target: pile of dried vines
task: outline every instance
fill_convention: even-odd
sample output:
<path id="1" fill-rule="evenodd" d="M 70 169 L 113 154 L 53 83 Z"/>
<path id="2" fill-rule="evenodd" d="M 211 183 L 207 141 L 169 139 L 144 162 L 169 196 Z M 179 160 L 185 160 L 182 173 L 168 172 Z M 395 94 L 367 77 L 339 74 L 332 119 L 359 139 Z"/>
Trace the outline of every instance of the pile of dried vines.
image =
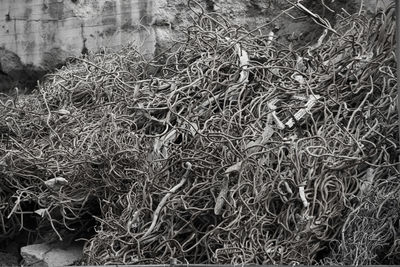
<path id="1" fill-rule="evenodd" d="M 116 52 L 106 51 L 75 59 L 47 79 L 32 96 L 1 103 L 0 179 L 2 184 L 0 193 L 1 239 L 9 238 L 21 229 L 41 234 L 50 228 L 60 237 L 85 228 L 87 216 L 92 216 L 94 206 L 98 206 L 96 234 L 85 243 L 85 261 L 92 264 L 131 263 L 167 263 L 171 257 L 183 263 L 316 263 L 321 260 L 338 263 L 386 263 L 397 258 L 400 249 L 399 214 L 391 212 L 400 206 L 397 135 L 397 115 L 395 111 L 394 8 L 392 7 L 369 20 L 360 15 L 345 15 L 335 29 L 328 27 L 316 45 L 295 50 L 276 43 L 273 34 L 262 35 L 231 24 L 218 14 L 197 13 L 197 22 L 187 30 L 187 39 L 161 63 L 147 62 L 131 46 Z M 37 229 L 29 229 L 23 219 L 28 215 L 36 220 Z M 387 256 L 379 253 L 383 248 L 391 251 Z M 366 232 L 375 238 L 360 234 Z"/>

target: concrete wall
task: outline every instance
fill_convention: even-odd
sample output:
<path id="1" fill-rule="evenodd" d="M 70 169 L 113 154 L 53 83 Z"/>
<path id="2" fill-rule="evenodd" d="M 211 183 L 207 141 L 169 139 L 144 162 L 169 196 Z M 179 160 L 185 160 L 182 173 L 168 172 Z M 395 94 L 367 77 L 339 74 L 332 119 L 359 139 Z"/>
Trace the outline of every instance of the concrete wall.
<path id="1" fill-rule="evenodd" d="M 39 67 L 51 68 L 63 58 L 69 55 L 78 55 L 86 49 L 97 49 L 102 46 L 117 48 L 129 42 L 135 42 L 143 53 L 154 53 L 155 45 L 155 35 L 154 30 L 150 25 L 152 20 L 153 6 L 153 0 L 95 0 L 0 0 L 0 46 L 18 55 L 23 64 L 32 64 Z"/>

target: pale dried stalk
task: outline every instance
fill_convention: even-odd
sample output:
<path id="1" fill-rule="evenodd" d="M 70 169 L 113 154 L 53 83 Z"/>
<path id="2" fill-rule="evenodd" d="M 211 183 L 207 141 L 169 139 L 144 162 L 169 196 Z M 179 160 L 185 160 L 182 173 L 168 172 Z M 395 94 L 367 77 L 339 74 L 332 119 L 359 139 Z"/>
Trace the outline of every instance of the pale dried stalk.
<path id="1" fill-rule="evenodd" d="M 185 163 L 186 170 L 180 182 L 171 189 L 162 199 L 158 205 L 154 213 L 152 223 L 148 230 L 146 232 L 141 238 L 142 241 L 144 239 L 151 234 L 158 220 L 161 211 L 165 205 L 170 196 L 178 191 L 185 183 L 192 168 L 192 164 L 188 162 Z"/>

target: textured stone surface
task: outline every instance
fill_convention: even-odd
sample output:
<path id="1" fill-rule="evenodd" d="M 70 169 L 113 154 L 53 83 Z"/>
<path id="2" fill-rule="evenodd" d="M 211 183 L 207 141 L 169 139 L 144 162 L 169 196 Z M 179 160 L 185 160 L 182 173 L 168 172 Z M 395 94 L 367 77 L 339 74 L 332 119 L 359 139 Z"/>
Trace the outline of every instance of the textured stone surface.
<path id="1" fill-rule="evenodd" d="M 70 55 L 76 55 L 88 49 L 94 49 L 104 46 L 117 48 L 128 42 L 136 42 L 142 52 L 154 53 L 155 40 L 154 33 L 149 26 L 152 19 L 152 9 L 153 1 L 147 0 L 101 0 L 97 1 L 85 0 L 32 0 L 26 1 L 0 0 L 0 17 L 2 21 L 0 31 L 2 46 L 6 49 L 18 55 L 24 64 L 31 64 L 45 68 L 54 68 L 49 56 L 56 56 L 55 61 Z"/>
<path id="2" fill-rule="evenodd" d="M 82 256 L 82 246 L 74 245 L 68 246 L 64 246 L 60 243 L 56 244 L 46 244 L 38 244 L 26 246 L 21 248 L 21 255 L 24 261 L 24 266 L 32 266 L 37 267 L 42 266 L 46 267 L 65 266 L 72 265 L 76 262 L 80 260 Z"/>

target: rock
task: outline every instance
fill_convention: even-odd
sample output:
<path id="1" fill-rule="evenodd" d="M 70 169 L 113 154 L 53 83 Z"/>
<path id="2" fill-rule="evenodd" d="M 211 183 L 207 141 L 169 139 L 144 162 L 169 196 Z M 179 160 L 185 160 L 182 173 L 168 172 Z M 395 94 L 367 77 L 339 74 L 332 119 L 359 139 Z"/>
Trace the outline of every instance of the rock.
<path id="1" fill-rule="evenodd" d="M 37 244 L 26 246 L 21 248 L 21 255 L 24 261 L 24 266 L 28 266 L 37 267 L 42 266 L 46 267 L 65 266 L 72 265 L 76 262 L 80 260 L 82 256 L 83 246 L 77 244 L 66 246 L 62 243 L 58 243 L 52 244 L 43 243 L 41 244 Z"/>
<path id="2" fill-rule="evenodd" d="M 18 262 L 18 258 L 15 256 L 11 254 L 7 253 L 0 252 L 0 267 L 11 266 L 19 266 Z"/>
<path id="3" fill-rule="evenodd" d="M 24 67 L 19 57 L 14 53 L 10 51 L 3 48 L 0 48 L 0 92 L 4 92 L 6 93 L 10 91 L 15 85 L 16 77 L 18 73 L 22 72 Z"/>
<path id="4" fill-rule="evenodd" d="M 14 53 L 6 49 L 2 48 L 0 48 L 0 62 L 1 70 L 5 73 L 9 73 L 13 71 L 23 70 L 24 67 L 19 57 Z"/>
<path id="5" fill-rule="evenodd" d="M 55 64 L 60 62 L 60 56 L 64 55 L 59 51 L 55 51 L 52 56 L 45 55 L 43 59 L 47 61 L 43 62 L 45 68 L 34 66 L 30 64 L 24 65 L 18 55 L 11 51 L 0 47 L 0 93 L 5 93 L 7 94 L 12 93 L 15 87 L 18 87 L 20 93 L 30 91 L 33 87 L 37 85 L 37 80 L 44 75 L 46 71 L 53 70 L 56 66 Z M 55 53 L 58 56 L 54 56 Z"/>

